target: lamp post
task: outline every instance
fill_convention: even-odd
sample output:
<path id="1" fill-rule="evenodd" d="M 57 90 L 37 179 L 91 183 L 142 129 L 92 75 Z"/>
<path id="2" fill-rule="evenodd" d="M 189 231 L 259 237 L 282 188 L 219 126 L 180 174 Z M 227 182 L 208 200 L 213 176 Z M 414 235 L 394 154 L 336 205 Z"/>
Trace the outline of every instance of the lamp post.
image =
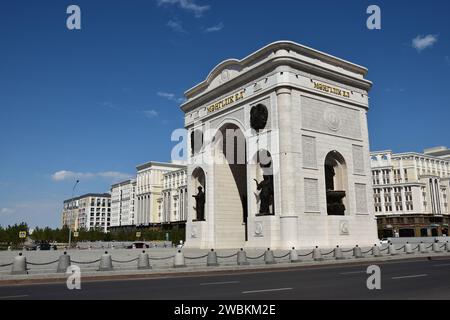
<path id="1" fill-rule="evenodd" d="M 80 181 L 78 180 L 77 179 L 73 187 L 71 200 L 71 204 L 72 216 L 73 216 L 74 196 L 75 190 Z M 71 244 L 71 236 L 72 232 L 71 231 L 72 220 L 71 218 L 71 222 L 69 226 L 69 234 L 68 247 L 70 250 Z"/>

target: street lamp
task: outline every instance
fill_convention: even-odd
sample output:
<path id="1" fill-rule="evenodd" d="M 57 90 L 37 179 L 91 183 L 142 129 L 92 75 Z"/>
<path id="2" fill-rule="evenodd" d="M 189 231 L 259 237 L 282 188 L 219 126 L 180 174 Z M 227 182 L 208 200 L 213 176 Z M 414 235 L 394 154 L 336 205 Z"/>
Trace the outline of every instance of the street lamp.
<path id="1" fill-rule="evenodd" d="M 74 196 L 75 190 L 80 181 L 78 180 L 77 179 L 73 187 L 71 201 L 71 205 L 72 215 L 73 217 L 74 198 Z M 70 250 L 71 244 L 71 228 L 72 220 L 71 218 L 71 222 L 69 226 L 69 234 L 68 247 Z"/>

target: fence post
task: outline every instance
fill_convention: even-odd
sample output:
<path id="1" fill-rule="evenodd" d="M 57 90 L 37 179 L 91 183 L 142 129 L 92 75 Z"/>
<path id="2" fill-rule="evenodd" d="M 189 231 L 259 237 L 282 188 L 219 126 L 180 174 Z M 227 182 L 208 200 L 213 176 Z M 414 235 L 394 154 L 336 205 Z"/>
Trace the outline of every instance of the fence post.
<path id="1" fill-rule="evenodd" d="M 66 251 L 64 251 L 63 256 L 62 254 L 59 258 L 57 269 L 57 273 L 66 273 L 67 269 L 71 264 L 71 259 L 69 254 L 68 256 Z"/>
<path id="2" fill-rule="evenodd" d="M 26 265 L 27 267 L 26 257 L 23 256 L 21 252 L 20 252 L 18 256 L 15 257 L 13 262 L 11 274 L 14 275 L 20 275 L 29 273 L 27 271 Z"/>
<path id="3" fill-rule="evenodd" d="M 427 250 L 425 245 L 422 241 L 419 245 L 419 252 L 422 253 L 428 253 L 428 250 Z"/>
<path id="4" fill-rule="evenodd" d="M 412 250 L 411 244 L 408 242 L 405 244 L 405 253 L 407 254 L 411 254 L 413 253 Z"/>
<path id="5" fill-rule="evenodd" d="M 345 258 L 341 249 L 338 244 L 334 250 L 334 258 L 337 260 L 344 260 Z"/>
<path id="6" fill-rule="evenodd" d="M 237 264 L 240 265 L 249 265 L 249 262 L 247 260 L 247 255 L 245 251 L 244 251 L 242 247 L 237 253 Z"/>
<path id="7" fill-rule="evenodd" d="M 181 250 L 178 250 L 174 258 L 174 267 L 177 268 L 181 268 L 186 267 L 185 262 L 184 254 L 183 254 Z"/>
<path id="8" fill-rule="evenodd" d="M 301 261 L 298 257 L 298 253 L 296 249 L 294 248 L 296 247 L 292 247 L 292 248 L 290 252 L 290 262 L 293 263 L 299 262 Z"/>
<path id="9" fill-rule="evenodd" d="M 313 257 L 314 261 L 322 261 L 324 260 L 322 256 L 322 254 L 318 246 L 317 245 L 313 251 Z"/>
<path id="10" fill-rule="evenodd" d="M 378 244 L 374 244 L 373 249 L 372 247 L 372 252 L 374 257 L 378 257 L 382 256 L 380 249 L 381 248 L 376 245 Z"/>
<path id="11" fill-rule="evenodd" d="M 113 270 L 112 259 L 111 255 L 106 251 L 105 252 L 102 256 L 101 256 L 99 268 L 99 271 L 111 271 Z"/>
<path id="12" fill-rule="evenodd" d="M 140 270 L 145 270 L 152 269 L 152 266 L 150 265 L 149 258 L 148 254 L 147 254 L 144 249 L 140 254 L 138 258 L 138 264 L 137 269 Z"/>
<path id="13" fill-rule="evenodd" d="M 207 259 L 207 266 L 219 266 L 217 255 L 213 248 L 208 254 Z"/>
<path id="14" fill-rule="evenodd" d="M 270 248 L 268 248 L 264 255 L 264 258 L 265 264 L 276 264 L 276 263 L 273 252 Z"/>

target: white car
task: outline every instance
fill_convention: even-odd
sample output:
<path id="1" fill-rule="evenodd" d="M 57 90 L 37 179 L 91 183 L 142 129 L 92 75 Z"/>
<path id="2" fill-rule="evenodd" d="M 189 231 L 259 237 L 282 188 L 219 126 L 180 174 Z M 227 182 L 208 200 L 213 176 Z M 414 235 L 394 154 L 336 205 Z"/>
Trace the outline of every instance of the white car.
<path id="1" fill-rule="evenodd" d="M 384 238 L 380 240 L 380 245 L 389 244 L 389 240 L 385 238 Z"/>

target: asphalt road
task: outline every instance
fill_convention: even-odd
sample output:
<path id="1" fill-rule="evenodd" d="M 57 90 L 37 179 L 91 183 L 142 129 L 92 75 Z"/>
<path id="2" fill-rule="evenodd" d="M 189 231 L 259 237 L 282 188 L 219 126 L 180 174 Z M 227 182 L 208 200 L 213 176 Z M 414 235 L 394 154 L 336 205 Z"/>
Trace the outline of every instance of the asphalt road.
<path id="1" fill-rule="evenodd" d="M 450 299 L 450 258 L 435 258 L 431 260 L 425 258 L 418 261 L 403 261 L 378 263 L 381 269 L 381 290 L 368 290 L 366 284 L 369 275 L 366 273 L 368 264 L 363 262 L 359 265 L 324 266 L 292 269 L 287 271 L 269 271 L 249 273 L 232 273 L 221 275 L 198 275 L 187 277 L 175 277 L 135 280 L 124 280 L 81 282 L 81 290 L 68 290 L 65 283 L 6 286 L 0 286 L 0 300 L 41 299 L 59 300 L 64 299 L 136 299 L 165 300 L 262 300 L 333 299 Z"/>

